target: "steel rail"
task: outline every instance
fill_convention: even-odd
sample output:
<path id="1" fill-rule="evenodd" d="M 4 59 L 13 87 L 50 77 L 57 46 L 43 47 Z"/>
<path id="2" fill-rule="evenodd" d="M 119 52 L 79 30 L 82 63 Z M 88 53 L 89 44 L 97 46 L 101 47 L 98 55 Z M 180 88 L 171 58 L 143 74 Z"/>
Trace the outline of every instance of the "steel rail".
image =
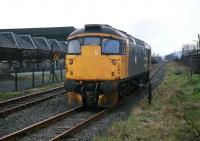
<path id="1" fill-rule="evenodd" d="M 4 101 L 0 101 L 0 106 L 6 105 L 10 103 L 16 102 L 17 101 L 21 101 L 28 98 L 36 96 L 47 93 L 52 92 L 56 90 L 57 90 L 61 89 L 59 90 L 63 89 L 63 86 L 61 86 L 59 87 L 54 88 L 47 90 L 45 90 L 40 92 L 27 95 L 14 98 Z"/>
<path id="2" fill-rule="evenodd" d="M 80 111 L 84 108 L 81 106 L 78 107 L 73 109 L 57 115 L 53 117 L 47 119 L 25 128 L 0 138 L 0 141 L 8 141 L 16 140 L 19 136 L 19 138 L 25 136 L 26 136 L 26 134 L 37 130 L 43 127 L 45 127 L 59 121 L 72 115 L 75 113 L 80 113 Z M 117 104 L 112 105 L 111 107 L 97 113 L 97 114 L 90 116 L 86 120 L 82 121 L 81 121 L 77 124 L 73 126 L 69 129 L 51 139 L 51 141 L 59 140 L 64 137 L 68 135 L 72 134 L 80 130 L 92 122 L 97 120 L 101 118 L 107 113 L 109 113 L 120 106 L 121 105 L 136 94 L 140 92 L 144 89 L 140 89 L 136 91 L 134 95 L 131 95 L 124 100 L 120 102 Z M 141 86 L 144 87 L 144 86 L 145 85 Z"/>
<path id="3" fill-rule="evenodd" d="M 147 84 L 141 86 L 135 93 L 130 95 L 123 100 L 116 104 L 115 104 L 108 108 L 98 113 L 93 116 L 92 116 L 78 124 L 69 129 L 62 133 L 58 135 L 49 141 L 59 141 L 63 138 L 71 137 L 73 134 L 79 131 L 93 122 L 96 121 L 104 116 L 109 113 L 117 109 L 127 101 L 134 97 L 136 95 L 137 95 L 145 89 L 141 89 L 148 86 L 148 82 Z"/>
<path id="4" fill-rule="evenodd" d="M 21 104 L 21 105 L 6 109 L 7 110 L 0 111 L 0 118 L 3 118 L 8 115 L 22 110 L 35 105 L 47 100 L 51 99 L 56 96 L 62 94 L 66 93 L 65 92 L 65 91 L 57 93 L 56 93 L 49 96 L 44 97 L 40 99 L 35 100 L 30 102 L 24 103 L 26 104 Z"/>
<path id="5" fill-rule="evenodd" d="M 51 117 L 47 119 L 37 123 L 25 128 L 18 131 L 14 132 L 10 134 L 0 138 L 0 141 L 6 141 L 15 140 L 17 137 L 22 136 L 32 131 L 34 131 L 42 127 L 46 126 L 55 122 L 59 120 L 67 117 L 75 113 L 80 111 L 80 110 L 84 107 L 80 106 L 78 107 L 77 107 L 68 111 L 61 113 L 55 116 Z"/>
<path id="6" fill-rule="evenodd" d="M 52 98 L 60 94 L 62 94 L 66 91 L 63 90 L 63 87 L 56 87 L 58 88 L 49 89 L 51 90 L 46 90 L 41 92 L 28 95 L 15 98 L 5 101 L 1 102 L 0 105 L 0 109 L 3 109 L 0 112 L 0 118 L 6 117 L 5 116 L 10 114 L 24 109 L 39 103 Z M 55 93 L 53 93 L 57 91 L 59 92 Z"/>
<path id="7" fill-rule="evenodd" d="M 80 130 L 92 122 L 93 122 L 99 119 L 105 115 L 105 114 L 109 112 L 117 106 L 115 105 L 114 105 L 108 109 L 102 111 L 89 118 L 82 122 L 76 125 L 62 133 L 58 135 L 49 141 L 57 141 L 61 140 L 61 138 L 68 136 L 69 136 L 74 133 Z"/>

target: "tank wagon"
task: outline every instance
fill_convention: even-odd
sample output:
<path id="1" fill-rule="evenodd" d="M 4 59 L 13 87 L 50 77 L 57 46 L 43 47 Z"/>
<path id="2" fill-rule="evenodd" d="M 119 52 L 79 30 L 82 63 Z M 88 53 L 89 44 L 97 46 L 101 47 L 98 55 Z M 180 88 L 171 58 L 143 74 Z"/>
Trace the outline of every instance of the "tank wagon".
<path id="1" fill-rule="evenodd" d="M 68 93 L 68 99 L 73 102 L 77 102 L 82 103 L 85 107 L 92 106 L 96 106 L 105 107 L 109 105 L 117 102 L 123 99 L 140 85 L 148 82 L 149 78 L 149 73 L 151 61 L 151 49 L 149 45 L 143 41 L 132 36 L 123 31 L 114 28 L 108 25 L 90 24 L 81 29 L 76 30 L 69 35 L 67 39 L 67 43 L 68 49 L 66 57 L 66 75 L 65 88 Z"/>

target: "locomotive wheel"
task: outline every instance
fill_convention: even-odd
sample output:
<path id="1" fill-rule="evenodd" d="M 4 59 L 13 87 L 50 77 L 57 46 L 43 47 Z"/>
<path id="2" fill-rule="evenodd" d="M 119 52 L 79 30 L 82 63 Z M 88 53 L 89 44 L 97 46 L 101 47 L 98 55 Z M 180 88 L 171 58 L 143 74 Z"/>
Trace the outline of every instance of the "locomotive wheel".
<path id="1" fill-rule="evenodd" d="M 118 89 L 118 100 L 120 101 L 125 99 L 125 93 L 124 92 L 125 90 L 122 86 L 121 84 Z"/>
<path id="2" fill-rule="evenodd" d="M 93 101 L 94 103 L 93 102 L 94 106 L 98 107 L 99 96 L 98 91 L 98 86 L 96 84 L 95 88 Z"/>
<path id="3" fill-rule="evenodd" d="M 91 91 L 87 93 L 87 104 L 94 109 L 97 109 L 98 105 L 99 97 L 98 91 L 98 87 L 96 84 L 94 91 Z"/>

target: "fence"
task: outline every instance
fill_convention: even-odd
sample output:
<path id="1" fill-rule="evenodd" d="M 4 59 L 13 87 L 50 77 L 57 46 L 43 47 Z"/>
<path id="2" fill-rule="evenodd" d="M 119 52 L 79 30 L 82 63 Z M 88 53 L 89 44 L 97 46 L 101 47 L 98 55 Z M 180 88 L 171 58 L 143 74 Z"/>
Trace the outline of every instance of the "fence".
<path id="1" fill-rule="evenodd" d="M 192 69 L 193 72 L 196 73 L 200 73 L 200 50 L 196 50 L 198 51 L 192 51 L 182 55 L 182 60 L 186 66 L 187 66 Z"/>
<path id="2" fill-rule="evenodd" d="M 64 64 L 59 63 L 57 66 L 53 65 L 50 67 L 36 67 L 34 66 L 29 69 L 29 71 L 24 72 L 23 70 L 18 68 L 14 68 L 14 71 L 10 72 L 0 72 L 0 91 L 7 91 L 5 92 L 12 91 L 23 90 L 37 87 L 47 85 L 47 84 L 60 83 L 64 80 L 65 80 L 65 69 Z"/>

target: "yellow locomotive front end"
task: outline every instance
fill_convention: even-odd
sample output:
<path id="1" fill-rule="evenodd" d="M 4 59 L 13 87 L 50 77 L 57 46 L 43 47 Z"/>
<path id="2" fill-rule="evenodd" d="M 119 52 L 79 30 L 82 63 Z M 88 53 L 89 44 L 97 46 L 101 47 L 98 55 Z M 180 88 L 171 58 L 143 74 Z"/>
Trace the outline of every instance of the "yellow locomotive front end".
<path id="1" fill-rule="evenodd" d="M 97 33 L 99 32 L 93 33 L 85 33 L 73 35 L 68 37 L 68 52 L 66 56 L 66 78 L 65 87 L 68 94 L 68 99 L 73 102 L 75 101 L 81 103 L 85 106 L 99 106 L 104 107 L 108 104 L 112 104 L 117 102 L 117 95 L 115 92 L 117 88 L 118 81 L 127 77 L 127 66 L 126 43 L 126 39 L 115 35 L 109 34 Z"/>
<path id="2" fill-rule="evenodd" d="M 82 38 L 68 40 L 70 41 L 69 42 L 68 47 L 69 47 L 68 52 L 69 55 L 66 56 L 66 62 L 67 66 L 66 70 L 66 75 L 67 79 L 79 80 L 92 81 L 113 80 L 117 80 L 125 78 L 127 75 L 127 67 L 126 65 L 127 57 L 128 56 L 119 54 L 120 52 L 121 41 L 118 39 L 112 38 L 105 36 L 100 36 L 97 34 L 92 34 L 96 37 L 87 37 L 92 35 L 87 35 L 80 37 Z M 76 50 L 75 51 L 74 46 L 77 46 Z"/>

